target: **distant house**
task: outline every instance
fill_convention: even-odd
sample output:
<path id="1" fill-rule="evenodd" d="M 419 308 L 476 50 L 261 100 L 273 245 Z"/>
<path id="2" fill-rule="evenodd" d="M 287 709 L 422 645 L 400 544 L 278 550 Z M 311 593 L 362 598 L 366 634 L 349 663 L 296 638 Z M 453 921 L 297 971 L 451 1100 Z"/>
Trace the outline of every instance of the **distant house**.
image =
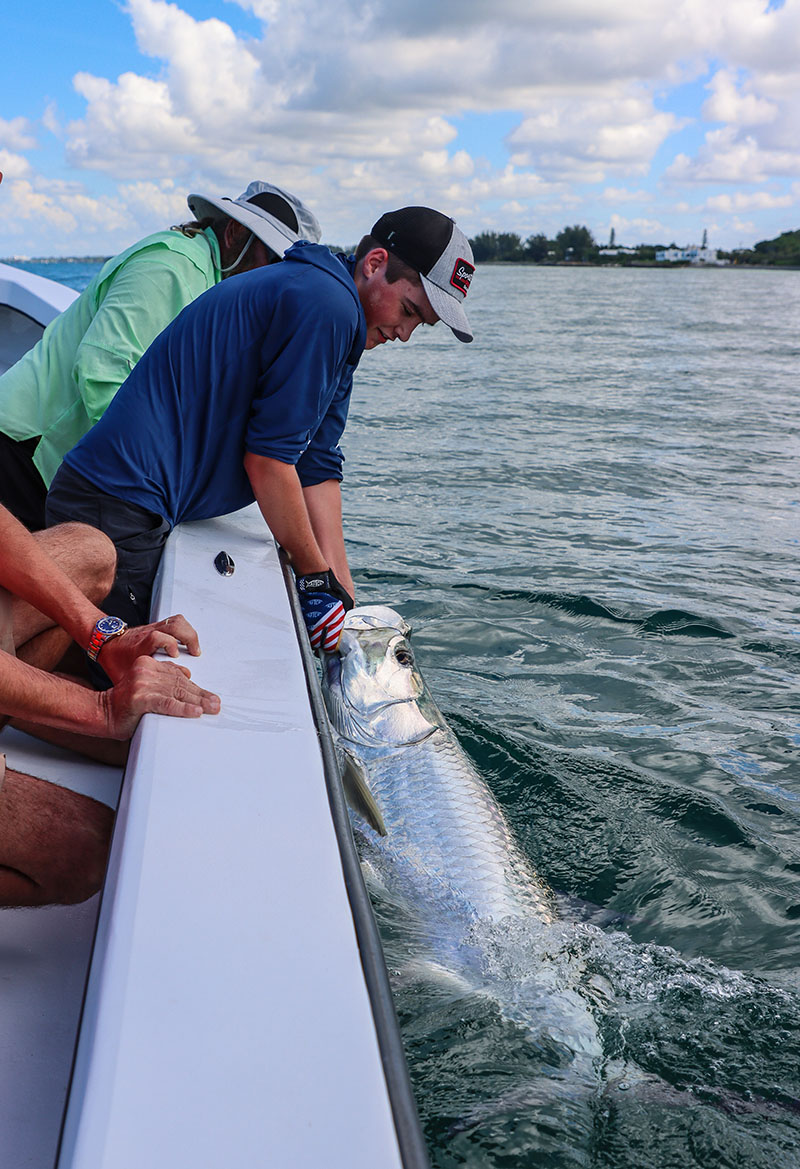
<path id="1" fill-rule="evenodd" d="M 719 258 L 717 249 L 711 249 L 706 246 L 691 245 L 683 249 L 675 247 L 656 250 L 655 255 L 656 262 L 675 263 L 680 262 L 698 265 L 706 264 L 719 266 L 728 262 Z"/>
<path id="2" fill-rule="evenodd" d="M 637 255 L 637 249 L 633 248 L 620 246 L 618 247 L 609 247 L 611 246 L 599 249 L 599 255 L 604 256 Z"/>

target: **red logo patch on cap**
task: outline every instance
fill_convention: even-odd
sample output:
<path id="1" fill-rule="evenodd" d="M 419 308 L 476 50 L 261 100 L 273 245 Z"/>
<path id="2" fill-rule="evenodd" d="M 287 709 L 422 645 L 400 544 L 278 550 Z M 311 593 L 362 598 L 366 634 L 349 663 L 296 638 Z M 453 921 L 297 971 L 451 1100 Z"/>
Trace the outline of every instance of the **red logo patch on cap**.
<path id="1" fill-rule="evenodd" d="M 466 296 L 475 270 L 474 266 L 463 259 L 458 259 L 455 264 L 450 280 L 451 284 Z"/>

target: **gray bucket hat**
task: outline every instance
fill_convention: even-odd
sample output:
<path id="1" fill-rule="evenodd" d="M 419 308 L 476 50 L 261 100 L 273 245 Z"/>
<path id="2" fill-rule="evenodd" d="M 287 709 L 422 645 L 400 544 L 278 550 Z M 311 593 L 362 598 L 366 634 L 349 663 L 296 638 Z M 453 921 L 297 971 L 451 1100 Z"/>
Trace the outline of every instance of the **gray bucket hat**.
<path id="1" fill-rule="evenodd" d="M 316 243 L 321 237 L 321 228 L 314 214 L 294 195 L 267 182 L 257 180 L 250 183 L 239 199 L 217 198 L 191 193 L 186 201 L 197 221 L 222 214 L 239 222 L 278 255 L 282 257 L 287 249 L 300 239 Z"/>

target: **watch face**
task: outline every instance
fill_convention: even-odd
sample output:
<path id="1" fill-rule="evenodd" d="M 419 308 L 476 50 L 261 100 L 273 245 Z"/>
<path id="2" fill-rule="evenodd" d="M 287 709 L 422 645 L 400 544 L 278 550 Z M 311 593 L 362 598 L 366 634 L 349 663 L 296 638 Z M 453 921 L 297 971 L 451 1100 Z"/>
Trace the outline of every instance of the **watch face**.
<path id="1" fill-rule="evenodd" d="M 105 636 L 117 633 L 125 628 L 125 624 L 120 618 L 113 616 L 106 616 L 97 622 L 96 629 Z"/>

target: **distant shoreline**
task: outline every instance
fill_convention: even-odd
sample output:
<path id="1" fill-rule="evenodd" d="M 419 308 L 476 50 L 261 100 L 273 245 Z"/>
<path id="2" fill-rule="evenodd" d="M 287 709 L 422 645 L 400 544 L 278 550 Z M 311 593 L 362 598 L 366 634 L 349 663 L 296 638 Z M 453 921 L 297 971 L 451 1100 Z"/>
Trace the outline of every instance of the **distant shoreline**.
<path id="1" fill-rule="evenodd" d="M 724 264 L 702 263 L 692 263 L 688 261 L 666 262 L 632 260 L 627 262 L 566 261 L 554 260 L 537 261 L 525 260 L 483 260 L 476 267 L 499 266 L 513 268 L 549 268 L 562 267 L 566 268 L 619 269 L 644 268 L 672 271 L 679 269 L 706 270 L 799 271 L 800 265 L 728 263 Z M 27 257 L 0 257 L 0 263 L 13 264 L 105 264 L 111 256 Z"/>
<path id="2" fill-rule="evenodd" d="M 719 264 L 709 263 L 693 263 L 689 261 L 668 262 L 646 261 L 615 262 L 571 261 L 550 260 L 546 261 L 512 260 L 482 260 L 475 266 L 479 269 L 491 266 L 499 266 L 511 268 L 552 268 L 556 267 L 575 268 L 610 269 L 615 270 L 637 268 L 648 268 L 666 271 L 682 269 L 705 270 L 796 271 L 800 271 L 800 265 L 776 264 L 756 264 L 734 263 Z"/>
<path id="3" fill-rule="evenodd" d="M 85 264 L 92 263 L 97 263 L 102 264 L 107 262 L 112 256 L 76 256 L 54 257 L 31 257 L 13 256 L 11 257 L 0 257 L 0 262 L 9 264 L 32 263 L 42 264 L 65 263 L 81 263 Z"/>

